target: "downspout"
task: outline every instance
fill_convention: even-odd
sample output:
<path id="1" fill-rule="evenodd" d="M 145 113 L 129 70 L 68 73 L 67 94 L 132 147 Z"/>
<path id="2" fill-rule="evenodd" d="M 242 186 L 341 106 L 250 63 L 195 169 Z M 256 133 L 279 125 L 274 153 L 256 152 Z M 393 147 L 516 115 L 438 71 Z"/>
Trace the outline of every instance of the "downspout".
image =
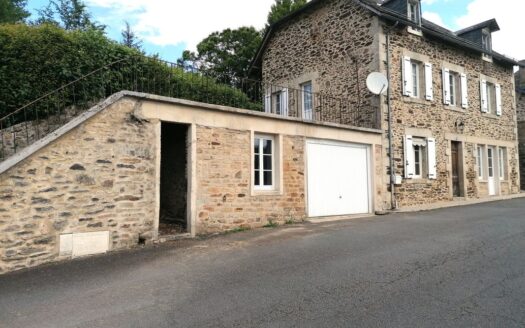
<path id="1" fill-rule="evenodd" d="M 388 137 L 390 176 L 391 207 L 392 211 L 397 208 L 397 203 L 395 195 L 395 179 L 396 181 L 393 145 L 392 136 L 393 132 L 392 127 L 392 120 L 391 97 L 391 92 L 392 86 L 390 76 L 390 69 L 391 65 L 390 54 L 390 32 L 398 26 L 399 22 L 397 20 L 394 25 L 385 30 L 386 42 L 386 50 L 387 72 L 387 78 L 389 85 L 387 92 L 387 98 L 388 120 Z"/>

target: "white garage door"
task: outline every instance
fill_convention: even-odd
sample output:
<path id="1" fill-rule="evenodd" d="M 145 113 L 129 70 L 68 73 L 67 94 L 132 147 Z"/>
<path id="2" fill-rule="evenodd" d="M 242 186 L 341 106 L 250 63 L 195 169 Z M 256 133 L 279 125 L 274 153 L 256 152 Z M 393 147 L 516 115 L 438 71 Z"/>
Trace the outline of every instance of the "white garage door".
<path id="1" fill-rule="evenodd" d="M 307 145 L 307 170 L 308 192 L 308 216 L 313 217 L 370 213 L 370 176 L 368 147 L 360 145 L 313 140 L 308 140 Z"/>

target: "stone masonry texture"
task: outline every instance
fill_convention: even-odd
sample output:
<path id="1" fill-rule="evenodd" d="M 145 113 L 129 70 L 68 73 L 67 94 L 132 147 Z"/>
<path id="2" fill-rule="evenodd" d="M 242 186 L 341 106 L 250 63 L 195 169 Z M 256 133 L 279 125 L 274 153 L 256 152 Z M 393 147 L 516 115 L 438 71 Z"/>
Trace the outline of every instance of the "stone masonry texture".
<path id="1" fill-rule="evenodd" d="M 393 152 L 396 174 L 404 177 L 404 146 L 403 138 L 407 131 L 421 130 L 436 139 L 437 179 L 404 180 L 396 189 L 396 198 L 399 206 L 406 207 L 435 202 L 452 200 L 451 172 L 450 135 L 456 135 L 460 138 L 469 138 L 469 142 L 463 140 L 464 175 L 465 179 L 464 197 L 475 198 L 488 196 L 487 182 L 478 180 L 475 159 L 476 140 L 485 140 L 484 144 L 491 144 L 487 140 L 514 146 L 507 147 L 508 175 L 501 183 L 501 195 L 519 192 L 518 162 L 516 144 L 516 115 L 512 66 L 496 62 L 490 63 L 482 60 L 480 53 L 469 51 L 428 36 L 419 36 L 408 32 L 406 26 L 399 25 L 391 34 L 391 81 L 393 124 Z M 387 108 L 385 99 L 380 100 L 368 92 L 365 85 L 367 75 L 374 71 L 386 72 L 386 43 L 384 33 L 386 25 L 357 5 L 354 1 L 330 0 L 324 2 L 280 27 L 271 38 L 262 58 L 263 82 L 282 83 L 313 77 L 314 92 L 326 93 L 349 98 L 355 106 L 364 101 L 381 110 L 381 127 L 384 132 L 384 142 L 383 175 L 389 176 Z M 433 101 L 410 99 L 402 95 L 402 57 L 411 53 L 426 57 L 433 66 Z M 461 67 L 468 76 L 468 109 L 454 108 L 443 104 L 442 77 L 442 67 L 450 64 Z M 480 85 L 481 73 L 501 85 L 503 114 L 499 117 L 482 113 L 480 109 Z M 385 206 L 389 206 L 389 186 L 384 185 Z M 352 63 L 353 58 L 357 58 L 359 62 L 357 71 Z M 464 130 L 460 131 L 455 127 L 458 122 L 464 124 Z"/>
<path id="2" fill-rule="evenodd" d="M 137 244 L 139 237 L 152 238 L 155 203 L 155 148 L 151 141 L 155 139 L 152 124 L 138 123 L 129 118 L 135 102 L 124 100 L 116 103 L 1 175 L 0 180 L 0 273 L 58 260 L 59 234 L 77 232 L 110 231 L 110 249 L 126 248 Z"/>

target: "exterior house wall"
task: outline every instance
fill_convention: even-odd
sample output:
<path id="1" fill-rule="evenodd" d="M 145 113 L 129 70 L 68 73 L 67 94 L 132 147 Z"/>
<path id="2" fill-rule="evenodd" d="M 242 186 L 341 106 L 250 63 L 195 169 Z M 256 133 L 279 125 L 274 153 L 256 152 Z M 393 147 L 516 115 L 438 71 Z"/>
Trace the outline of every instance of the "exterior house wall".
<path id="1" fill-rule="evenodd" d="M 61 254 L 61 235 L 109 231 L 109 250 L 133 247 L 141 241 L 150 242 L 158 239 L 161 191 L 160 185 L 161 153 L 161 122 L 181 123 L 188 126 L 187 150 L 188 154 L 188 177 L 187 218 L 189 232 L 193 235 L 227 231 L 232 229 L 261 227 L 269 222 L 299 221 L 305 218 L 307 201 L 305 147 L 307 138 L 359 143 L 369 145 L 371 169 L 377 173 L 381 170 L 381 137 L 378 130 L 356 129 L 334 124 L 317 124 L 244 110 L 139 94 L 127 93 L 118 100 L 7 170 L 0 174 L 0 274 L 45 263 L 71 258 L 71 254 Z M 253 138 L 256 133 L 275 136 L 278 149 L 276 154 L 277 190 L 268 192 L 255 191 L 252 185 L 252 150 Z M 380 181 L 372 180 L 373 205 L 372 212 L 380 208 Z"/>
<path id="2" fill-rule="evenodd" d="M 519 192 L 519 185 L 515 106 L 512 67 L 496 62 L 492 63 L 482 60 L 480 53 L 472 52 L 425 35 L 421 36 L 408 32 L 406 27 L 399 26 L 391 34 L 390 50 L 391 54 L 390 80 L 392 97 L 393 133 L 393 152 L 396 175 L 403 177 L 405 168 L 404 147 L 404 135 L 409 135 L 436 138 L 437 179 L 402 179 L 401 184 L 396 186 L 396 199 L 399 207 L 407 207 L 436 202 L 453 200 L 452 181 L 451 141 L 461 142 L 462 166 L 460 181 L 463 197 L 475 198 L 488 196 L 487 181 L 478 179 L 475 155 L 477 145 L 504 147 L 507 153 L 505 180 L 498 182 L 497 194 L 502 195 Z M 373 71 L 386 72 L 386 51 L 385 24 L 352 1 L 333 0 L 324 2 L 308 12 L 294 18 L 279 28 L 268 42 L 262 57 L 263 81 L 267 83 L 293 81 L 314 77 L 314 91 L 347 98 L 358 108 L 357 104 L 364 101 L 381 109 L 381 129 L 384 133 L 383 144 L 382 194 L 384 207 L 390 208 L 388 130 L 386 98 L 370 95 L 365 86 L 366 76 Z M 432 64 L 433 101 L 417 100 L 402 96 L 402 56 L 419 57 Z M 442 67 L 458 68 L 467 75 L 469 107 L 465 110 L 459 106 L 455 108 L 443 104 Z M 482 114 L 480 107 L 480 79 L 485 79 L 501 85 L 503 116 Z M 357 54 L 360 68 L 356 71 L 349 60 L 353 54 Z M 458 124 L 464 124 L 464 130 L 456 128 Z"/>
<path id="3" fill-rule="evenodd" d="M 322 110 L 321 119 L 331 122 L 340 122 L 338 117 L 342 117 L 341 123 L 369 122 L 368 126 L 377 126 L 377 99 L 373 98 L 367 90 L 365 81 L 368 73 L 378 66 L 379 59 L 376 38 L 377 20 L 367 11 L 352 1 L 330 0 L 321 2 L 311 9 L 280 28 L 270 40 L 262 59 L 262 68 L 263 82 L 298 89 L 303 82 L 312 81 L 314 92 L 318 92 L 327 97 L 324 104 L 316 104 L 315 110 Z M 344 99 L 345 103 L 341 114 L 338 99 Z M 358 112 L 357 117 L 347 115 Z M 337 98 L 330 102 L 330 97 Z"/>
<path id="4" fill-rule="evenodd" d="M 398 205 L 403 207 L 424 204 L 429 201 L 443 201 L 452 200 L 451 159 L 451 141 L 461 141 L 463 146 L 464 188 L 464 196 L 471 198 L 488 196 L 487 181 L 477 179 L 477 168 L 475 162 L 475 144 L 507 147 L 508 158 L 507 177 L 501 184 L 501 194 L 517 193 L 519 189 L 516 138 L 515 128 L 516 124 L 512 67 L 483 61 L 480 54 L 466 51 L 446 44 L 441 41 L 408 33 L 406 29 L 399 28 L 391 37 L 391 90 L 392 94 L 394 155 L 397 175 L 404 175 L 404 159 L 403 138 L 405 134 L 418 135 L 418 130 L 428 134 L 436 139 L 438 178 L 434 180 L 423 179 L 419 181 L 404 179 L 402 184 L 397 187 L 396 194 Z M 433 101 L 414 99 L 404 96 L 402 90 L 402 57 L 419 55 L 426 56 L 427 61 L 433 64 Z M 459 67 L 467 76 L 469 108 L 463 110 L 460 105 L 454 107 L 443 104 L 442 67 L 452 68 Z M 480 95 L 480 79 L 491 79 L 501 85 L 503 113 L 500 117 L 481 112 Z M 458 122 L 464 123 L 464 130 L 460 131 L 455 127 Z M 382 126 L 386 130 L 386 122 Z"/>
<path id="5" fill-rule="evenodd" d="M 521 181 L 521 190 L 525 190 L 525 93 L 521 92 L 517 92 L 516 97 L 517 95 L 517 108 L 518 124 L 519 146 L 519 157 Z M 525 74 L 525 69 L 522 69 L 522 73 Z"/>

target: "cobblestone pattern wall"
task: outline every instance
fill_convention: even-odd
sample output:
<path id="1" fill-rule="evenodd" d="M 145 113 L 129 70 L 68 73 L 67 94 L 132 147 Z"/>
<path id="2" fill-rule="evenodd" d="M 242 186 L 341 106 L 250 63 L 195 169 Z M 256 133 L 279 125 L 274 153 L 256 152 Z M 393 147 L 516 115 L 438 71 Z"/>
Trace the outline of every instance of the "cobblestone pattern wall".
<path id="1" fill-rule="evenodd" d="M 223 231 L 239 228 L 249 228 L 260 227 L 271 221 L 281 223 L 290 220 L 298 221 L 304 219 L 305 215 L 304 144 L 304 137 L 283 136 L 281 146 L 283 157 L 282 168 L 284 181 L 282 195 L 251 195 L 251 137 L 249 131 L 243 131 L 199 126 L 197 130 L 197 173 L 198 177 L 197 214 L 197 233 L 202 234 Z"/>
<path id="2" fill-rule="evenodd" d="M 373 16 L 353 1 L 339 0 L 327 0 L 315 6 L 314 11 L 301 15 L 279 29 L 270 40 L 262 60 L 263 74 L 263 82 L 297 88 L 301 82 L 312 80 L 314 92 L 337 99 L 325 98 L 316 98 L 313 105 L 318 112 L 318 117 L 325 121 L 368 127 L 377 127 L 377 110 L 373 103 L 372 96 L 366 88 L 366 77 L 378 64 L 378 56 L 373 25 Z M 341 104 L 340 99 L 349 99 Z"/>
<path id="3" fill-rule="evenodd" d="M 123 99 L 60 138 L 0 176 L 0 273 L 33 266 L 43 263 L 59 260 L 59 235 L 63 233 L 100 231 L 110 231 L 110 249 L 126 248 L 137 244 L 139 237 L 151 238 L 153 232 L 155 204 L 155 137 L 153 126 L 148 122 L 138 123 L 130 118 L 135 101 Z"/>
<path id="4" fill-rule="evenodd" d="M 396 174 L 404 175 L 403 137 L 407 128 L 429 129 L 436 141 L 438 179 L 434 180 L 426 180 L 416 184 L 405 181 L 397 191 L 397 198 L 400 206 L 410 206 L 422 204 L 432 201 L 442 201 L 451 200 L 449 180 L 451 172 L 450 163 L 450 141 L 445 139 L 445 133 L 456 133 L 468 136 L 507 141 L 515 141 L 515 114 L 513 94 L 514 90 L 512 67 L 505 67 L 499 64 L 484 62 L 479 54 L 468 52 L 440 41 L 414 35 L 409 33 L 404 29 L 398 28 L 391 40 L 391 59 L 392 103 L 394 127 L 393 139 L 395 152 Z M 406 50 L 429 57 L 433 67 L 433 75 L 434 101 L 414 101 L 402 95 L 402 58 Z M 461 109 L 454 110 L 443 104 L 442 77 L 442 65 L 444 61 L 464 68 L 468 78 L 469 107 L 465 110 Z M 501 117 L 492 116 L 482 113 L 480 109 L 480 74 L 496 79 L 501 86 L 502 94 L 503 113 Z M 469 197 L 481 197 L 489 195 L 478 186 L 476 189 L 474 146 L 467 144 L 464 151 L 465 165 L 465 172 L 469 181 L 467 191 Z M 518 192 L 517 161 L 515 148 L 509 148 L 510 178 L 510 191 L 514 193 Z M 456 122 L 463 122 L 465 126 L 464 131 L 460 133 L 455 126 Z"/>

